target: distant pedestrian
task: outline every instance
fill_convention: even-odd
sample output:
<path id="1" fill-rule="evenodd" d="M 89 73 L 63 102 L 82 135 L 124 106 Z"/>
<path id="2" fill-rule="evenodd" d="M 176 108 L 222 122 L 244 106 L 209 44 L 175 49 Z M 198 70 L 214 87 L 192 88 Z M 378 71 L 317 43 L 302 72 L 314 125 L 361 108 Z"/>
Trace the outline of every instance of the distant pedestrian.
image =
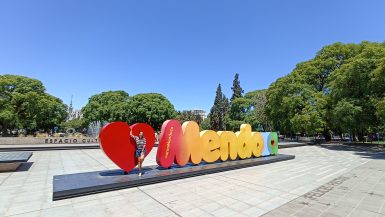
<path id="1" fill-rule="evenodd" d="M 155 140 L 157 144 L 159 141 L 159 137 L 157 132 L 155 132 Z"/>

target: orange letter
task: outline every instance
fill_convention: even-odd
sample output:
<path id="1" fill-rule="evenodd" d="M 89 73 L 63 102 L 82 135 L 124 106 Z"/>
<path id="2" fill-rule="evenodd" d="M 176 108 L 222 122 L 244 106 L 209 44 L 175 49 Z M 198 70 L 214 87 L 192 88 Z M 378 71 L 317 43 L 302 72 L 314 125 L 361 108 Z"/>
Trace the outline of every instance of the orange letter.
<path id="1" fill-rule="evenodd" d="M 193 121 L 188 121 L 183 123 L 182 127 L 183 135 L 183 145 L 179 146 L 176 150 L 176 161 L 178 165 L 182 166 L 186 165 L 189 161 L 193 163 L 194 164 L 198 164 L 201 162 L 202 158 L 202 150 L 200 136 L 199 127 L 197 123 Z"/>

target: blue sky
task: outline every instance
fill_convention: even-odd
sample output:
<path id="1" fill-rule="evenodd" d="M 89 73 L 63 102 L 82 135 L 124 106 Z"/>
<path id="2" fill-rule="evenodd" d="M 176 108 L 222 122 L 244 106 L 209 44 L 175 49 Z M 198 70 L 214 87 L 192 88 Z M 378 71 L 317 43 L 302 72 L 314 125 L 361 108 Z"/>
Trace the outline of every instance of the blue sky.
<path id="1" fill-rule="evenodd" d="M 74 104 L 77 109 L 83 107 L 91 95 L 110 90 L 126 90 L 131 96 L 138 93 L 157 92 L 164 94 L 178 110 L 200 108 L 209 111 L 213 103 L 217 85 L 221 82 L 226 96 L 231 97 L 231 85 L 235 73 L 239 72 L 242 86 L 246 91 L 266 88 L 278 78 L 290 73 L 297 63 L 313 58 L 315 54 L 322 46 L 336 42 L 357 43 L 365 40 L 381 42 L 385 41 L 385 1 L 381 0 L 325 0 L 321 1 L 301 0 L 284 1 L 270 0 L 259 1 L 239 0 L 228 1 L 224 0 L 156 0 L 130 1 L 68 0 L 64 1 L 44 0 L 0 0 L 0 74 L 18 74 L 33 77 L 42 80 L 49 93 L 60 98 L 67 104 L 74 95 Z"/>

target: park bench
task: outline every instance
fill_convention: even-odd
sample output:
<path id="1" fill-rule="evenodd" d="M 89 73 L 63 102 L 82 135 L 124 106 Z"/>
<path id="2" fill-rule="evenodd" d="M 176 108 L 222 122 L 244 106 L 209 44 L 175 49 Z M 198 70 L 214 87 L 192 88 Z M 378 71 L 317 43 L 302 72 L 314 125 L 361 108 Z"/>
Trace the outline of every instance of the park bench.
<path id="1" fill-rule="evenodd" d="M 0 152 L 0 172 L 4 172 L 15 171 L 21 164 L 25 163 L 29 160 L 32 155 L 32 152 Z"/>

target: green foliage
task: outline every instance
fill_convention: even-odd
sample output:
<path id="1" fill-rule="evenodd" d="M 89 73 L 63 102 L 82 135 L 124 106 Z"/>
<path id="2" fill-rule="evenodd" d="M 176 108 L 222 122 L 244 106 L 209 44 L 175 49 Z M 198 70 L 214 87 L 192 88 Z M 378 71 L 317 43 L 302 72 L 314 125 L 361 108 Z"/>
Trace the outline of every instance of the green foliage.
<path id="1" fill-rule="evenodd" d="M 289 76 L 279 79 L 274 83 L 270 87 L 267 93 L 266 113 L 273 124 L 275 129 L 281 132 L 296 132 L 292 125 L 293 121 L 291 119 L 296 115 L 301 114 L 303 110 L 306 106 L 309 111 L 310 107 L 314 107 L 314 111 L 318 111 L 316 102 L 313 96 L 315 92 L 311 85 L 305 84 L 297 73 L 294 73 Z M 296 119 L 295 123 L 299 123 Z"/>
<path id="2" fill-rule="evenodd" d="M 243 120 L 245 119 L 247 114 L 251 109 L 251 100 L 244 98 L 237 98 L 232 101 L 229 114 L 230 119 L 235 120 Z"/>
<path id="3" fill-rule="evenodd" d="M 342 99 L 344 100 L 339 101 L 332 111 L 332 119 L 333 127 L 346 132 L 350 133 L 355 129 L 357 125 L 360 125 L 360 120 L 356 117 L 361 114 L 362 114 L 362 107 L 355 105 L 358 104 L 352 101 L 348 101 L 347 99 Z"/>
<path id="4" fill-rule="evenodd" d="M 267 102 L 265 110 L 275 129 L 287 134 L 292 133 L 306 133 L 310 134 L 321 133 L 327 134 L 331 131 L 338 133 L 351 133 L 363 139 L 363 135 L 379 128 L 381 101 L 385 95 L 385 43 L 376 43 L 363 42 L 359 44 L 346 44 L 338 43 L 324 47 L 317 54 L 314 59 L 298 64 L 294 70 L 288 75 L 271 84 L 266 94 Z"/>
<path id="5" fill-rule="evenodd" d="M 245 97 L 242 96 L 243 92 L 244 92 L 240 86 L 239 75 L 240 74 L 236 74 L 234 79 L 232 88 L 233 92 L 231 103 L 229 101 L 222 92 L 221 86 L 219 83 L 216 93 L 216 95 L 213 107 L 212 107 L 209 115 L 210 121 L 210 125 L 213 130 L 224 130 L 239 131 L 241 124 L 250 124 L 252 127 L 252 129 L 258 131 L 270 129 L 271 125 L 268 119 L 265 111 L 266 99 L 266 90 L 259 90 L 246 93 Z"/>
<path id="6" fill-rule="evenodd" d="M 201 132 L 203 130 L 208 130 L 212 129 L 210 123 L 210 118 L 206 118 L 201 122 L 200 127 Z"/>
<path id="7" fill-rule="evenodd" d="M 60 125 L 61 129 L 65 130 L 70 129 L 75 129 L 77 133 L 78 132 L 81 132 L 88 127 L 87 123 L 84 118 L 76 118 L 78 119 L 74 119 L 64 122 Z"/>
<path id="8" fill-rule="evenodd" d="M 107 121 L 105 122 L 122 121 L 132 124 L 137 123 L 146 123 L 158 130 L 160 129 L 162 123 L 168 119 L 176 117 L 176 112 L 173 105 L 169 102 L 167 98 L 160 94 L 154 93 L 140 94 L 130 97 L 125 91 L 110 91 L 95 95 L 90 98 L 88 104 L 82 109 L 84 118 L 87 124 L 96 121 Z"/>
<path id="9" fill-rule="evenodd" d="M 234 120 L 230 118 L 228 117 L 230 116 L 226 116 L 225 119 L 226 126 L 226 130 L 236 132 L 240 130 L 240 127 L 241 125 L 246 123 L 245 121 L 241 120 Z"/>
<path id="10" fill-rule="evenodd" d="M 240 125 L 246 123 L 251 125 L 253 129 L 257 129 L 259 125 L 259 123 L 255 114 L 253 108 L 252 104 L 252 100 L 247 98 L 237 98 L 232 101 L 229 113 L 228 114 L 225 121 L 227 130 L 238 131 L 239 131 L 239 129 Z"/>
<path id="11" fill-rule="evenodd" d="M 160 94 L 154 93 L 149 93 L 145 94 L 139 94 L 134 96 L 130 98 L 128 106 L 129 115 L 128 116 L 128 123 L 146 123 L 152 126 L 156 130 L 160 130 L 161 126 L 163 122 L 169 119 L 175 118 L 177 114 L 174 107 L 167 98 Z"/>
<path id="12" fill-rule="evenodd" d="M 241 98 L 243 93 L 244 93 L 244 91 L 241 87 L 240 84 L 239 75 L 240 74 L 236 73 L 233 81 L 233 85 L 231 89 L 232 89 L 233 93 L 232 97 L 231 98 L 231 103 L 234 99 L 238 98 Z"/>
<path id="13" fill-rule="evenodd" d="M 377 103 L 376 108 L 376 115 L 379 120 L 379 125 L 382 130 L 385 130 L 385 98 L 382 99 L 382 100 Z"/>
<path id="14" fill-rule="evenodd" d="M 9 130 L 20 129 L 24 129 L 28 132 L 35 130 L 47 130 L 59 125 L 63 121 L 64 121 L 67 115 L 67 106 L 59 99 L 46 93 L 43 84 L 38 80 L 22 76 L 14 75 L 0 75 L 0 128 L 5 136 Z"/>
<path id="15" fill-rule="evenodd" d="M 245 94 L 245 98 L 250 100 L 251 106 L 252 108 L 249 115 L 251 120 L 250 121 L 254 123 L 255 130 L 263 130 L 267 131 L 271 130 L 271 123 L 269 119 L 266 114 L 266 107 L 267 99 L 266 94 L 267 90 L 265 89 L 263 90 L 257 90 L 249 92 Z"/>
<path id="16" fill-rule="evenodd" d="M 95 121 L 101 121 L 101 122 L 105 121 L 109 122 L 118 121 L 128 121 L 129 107 L 129 95 L 124 91 L 110 91 L 104 92 L 91 96 L 86 106 L 82 108 L 83 117 L 88 124 Z"/>
<path id="17" fill-rule="evenodd" d="M 213 107 L 212 107 L 208 116 L 210 121 L 210 125 L 212 129 L 217 131 L 224 130 L 225 130 L 225 116 L 227 113 L 229 109 L 229 104 L 228 100 L 224 94 L 222 93 L 221 84 L 219 84 L 216 91 L 216 96 L 215 98 Z"/>
<path id="18" fill-rule="evenodd" d="M 197 114 L 195 114 L 191 111 L 178 111 L 177 114 L 176 119 L 182 124 L 187 121 L 194 121 L 198 123 L 200 125 L 203 120 L 201 116 Z"/>
<path id="19" fill-rule="evenodd" d="M 65 120 L 67 116 L 67 106 L 59 99 L 55 97 L 48 94 L 43 94 L 38 100 L 36 112 L 36 122 L 37 128 L 48 130 L 46 129 L 51 129 L 55 126 L 57 126 Z"/>
<path id="20" fill-rule="evenodd" d="M 290 120 L 291 125 L 294 132 L 305 132 L 311 135 L 313 135 L 317 133 L 318 132 L 322 132 L 325 126 L 325 121 L 321 118 L 323 117 L 322 112 L 321 113 L 315 105 L 319 105 L 315 103 L 309 103 L 304 106 L 304 108 L 298 113 L 294 114 L 294 116 Z"/>

